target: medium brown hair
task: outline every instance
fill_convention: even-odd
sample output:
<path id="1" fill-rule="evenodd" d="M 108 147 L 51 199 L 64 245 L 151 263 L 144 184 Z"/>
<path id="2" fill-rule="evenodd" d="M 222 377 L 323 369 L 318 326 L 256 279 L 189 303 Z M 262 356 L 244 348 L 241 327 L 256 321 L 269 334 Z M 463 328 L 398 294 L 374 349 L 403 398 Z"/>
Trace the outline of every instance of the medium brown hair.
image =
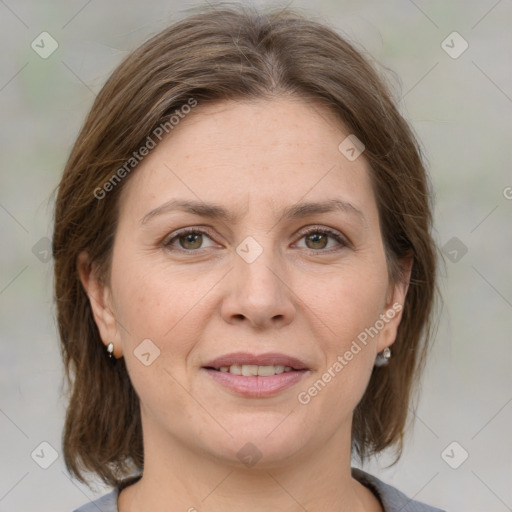
<path id="1" fill-rule="evenodd" d="M 58 189 L 53 240 L 57 319 L 70 396 L 63 437 L 63 452 L 68 471 L 85 483 L 84 471 L 93 472 L 109 485 L 118 485 L 125 476 L 143 469 L 143 446 L 139 403 L 122 358 L 111 364 L 93 318 L 90 303 L 78 277 L 77 256 L 84 250 L 108 283 L 120 192 L 130 175 L 119 181 L 99 200 L 95 194 L 144 143 L 149 135 L 192 97 L 200 107 L 208 102 L 238 99 L 270 98 L 293 95 L 326 105 L 365 146 L 364 156 L 369 162 L 391 283 L 403 279 L 400 262 L 412 254 L 413 266 L 402 317 L 389 366 L 375 367 L 366 391 L 354 414 L 352 435 L 354 452 L 362 459 L 393 445 L 400 456 L 413 383 L 417 382 L 433 332 L 433 310 L 436 294 L 436 247 L 431 235 L 431 192 L 420 149 L 409 126 L 397 110 L 386 86 L 366 57 L 331 28 L 292 10 L 258 12 L 236 4 L 202 8 L 157 34 L 131 53 L 115 70 L 97 96 L 72 149 Z"/>

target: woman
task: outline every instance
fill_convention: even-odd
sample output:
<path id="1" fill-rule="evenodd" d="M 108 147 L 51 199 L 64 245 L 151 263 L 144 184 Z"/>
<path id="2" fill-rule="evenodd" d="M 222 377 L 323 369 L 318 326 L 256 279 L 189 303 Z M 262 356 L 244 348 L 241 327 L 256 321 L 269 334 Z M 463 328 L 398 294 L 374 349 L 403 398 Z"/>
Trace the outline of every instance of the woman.
<path id="1" fill-rule="evenodd" d="M 74 146 L 58 190 L 53 245 L 58 322 L 71 393 L 62 445 L 67 466 L 74 476 L 86 483 L 86 471 L 97 475 L 115 490 L 78 511 L 198 511 L 243 510 L 412 511 L 438 510 L 409 499 L 371 475 L 351 467 L 352 455 L 362 459 L 393 446 L 400 453 L 411 391 L 423 365 L 429 341 L 436 288 L 436 249 L 431 236 L 431 211 L 427 177 L 415 139 L 374 70 L 356 50 L 331 29 L 290 11 L 263 14 L 236 7 L 204 9 L 161 32 L 132 53 L 115 71 L 97 97 Z"/>

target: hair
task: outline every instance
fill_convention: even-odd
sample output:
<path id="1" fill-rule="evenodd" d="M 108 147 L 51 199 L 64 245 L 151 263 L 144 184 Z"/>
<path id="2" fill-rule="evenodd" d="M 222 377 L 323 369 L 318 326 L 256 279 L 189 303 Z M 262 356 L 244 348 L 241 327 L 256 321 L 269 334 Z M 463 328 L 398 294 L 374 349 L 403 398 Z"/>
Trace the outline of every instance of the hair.
<path id="1" fill-rule="evenodd" d="M 77 256 L 85 250 L 101 278 L 108 282 L 118 213 L 119 196 L 130 175 L 118 180 L 100 199 L 98 192 L 148 139 L 155 129 L 169 121 L 174 112 L 194 98 L 199 108 L 206 103 L 232 100 L 273 99 L 290 95 L 325 105 L 364 145 L 377 205 L 390 282 L 395 283 L 404 278 L 402 262 L 409 256 L 413 259 L 410 281 L 390 364 L 374 368 L 367 388 L 353 415 L 352 450 L 362 460 L 391 446 L 400 458 L 408 411 L 435 330 L 433 309 L 438 290 L 436 280 L 436 246 L 432 236 L 432 195 L 419 144 L 412 131 L 396 107 L 387 87 L 367 57 L 330 27 L 289 9 L 261 11 L 239 5 L 202 7 L 162 31 L 134 50 L 114 71 L 97 96 L 73 146 L 58 188 L 55 210 L 53 244 L 56 310 L 62 352 L 70 394 L 63 436 L 63 455 L 70 474 L 87 484 L 84 472 L 96 473 L 107 485 L 119 486 L 127 475 L 142 472 L 144 459 L 139 399 L 129 378 L 123 357 L 111 365 L 93 318 L 90 302 L 78 276 Z"/>

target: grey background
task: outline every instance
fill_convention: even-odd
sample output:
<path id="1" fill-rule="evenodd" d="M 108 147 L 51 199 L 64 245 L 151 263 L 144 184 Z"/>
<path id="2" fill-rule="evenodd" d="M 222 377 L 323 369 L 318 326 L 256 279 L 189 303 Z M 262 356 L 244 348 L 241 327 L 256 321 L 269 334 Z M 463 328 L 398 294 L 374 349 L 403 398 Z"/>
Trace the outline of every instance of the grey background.
<path id="1" fill-rule="evenodd" d="M 330 22 L 396 74 L 389 73 L 402 111 L 413 125 L 425 148 L 436 195 L 436 238 L 447 254 L 440 282 L 445 301 L 434 349 L 423 382 L 420 402 L 401 462 L 387 469 L 390 459 L 386 454 L 365 468 L 415 498 L 454 511 L 504 512 L 512 509 L 512 444 L 510 440 L 512 417 L 512 355 L 510 331 L 512 326 L 511 219 L 512 207 L 511 136 L 512 120 L 512 2 L 508 0 L 435 1 L 319 0 L 310 8 L 304 0 L 290 3 Z M 60 439 L 66 400 L 62 397 L 62 371 L 52 303 L 52 268 L 48 256 L 52 209 L 51 194 L 57 184 L 70 148 L 96 93 L 123 56 L 178 17 L 183 9 L 196 3 L 156 0 L 150 2 L 77 0 L 48 2 L 0 0 L 0 105 L 2 116 L 0 146 L 0 227 L 2 239 L 0 286 L 1 349 L 0 368 L 0 512 L 70 510 L 106 491 L 98 484 L 95 493 L 69 479 L 62 462 Z M 43 30 L 48 32 L 60 45 L 53 54 L 44 60 L 30 46 Z M 456 30 L 470 46 L 456 59 L 447 54 L 441 43 Z M 49 449 L 38 447 L 44 441 L 51 444 L 59 457 L 45 470 L 36 463 L 49 462 Z M 444 44 L 460 50 L 462 41 L 452 37 Z M 456 470 L 449 466 L 460 464 L 466 451 L 470 455 Z"/>

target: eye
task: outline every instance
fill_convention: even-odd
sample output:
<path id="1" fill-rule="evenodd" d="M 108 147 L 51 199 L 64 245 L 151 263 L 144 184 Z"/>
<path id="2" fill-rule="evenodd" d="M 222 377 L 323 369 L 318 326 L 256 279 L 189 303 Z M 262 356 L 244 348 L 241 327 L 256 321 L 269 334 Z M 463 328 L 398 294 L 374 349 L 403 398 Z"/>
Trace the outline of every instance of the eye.
<path id="1" fill-rule="evenodd" d="M 164 240 L 163 244 L 167 249 L 172 250 L 186 252 L 195 252 L 208 247 L 214 247 L 213 242 L 207 231 L 191 227 L 193 228 L 185 228 L 176 232 L 172 233 L 170 237 Z M 323 227 L 314 227 L 302 233 L 300 240 L 305 239 L 305 248 L 315 252 L 332 252 L 351 245 L 343 235 L 334 230 Z M 208 246 L 202 246 L 207 239 L 212 243 Z M 329 241 L 334 241 L 334 244 L 329 245 Z"/>
<path id="2" fill-rule="evenodd" d="M 338 250 L 349 245 L 348 241 L 339 233 L 336 231 L 325 228 L 314 227 L 303 233 L 300 240 L 305 239 L 306 248 L 318 252 L 331 252 L 330 250 L 324 251 L 324 249 L 333 249 L 333 246 L 328 247 L 329 239 L 334 240 L 334 250 L 337 250 L 335 245 L 338 245 Z"/>
<path id="3" fill-rule="evenodd" d="M 205 239 L 205 237 L 211 240 L 207 232 L 196 228 L 186 228 L 172 234 L 172 237 L 167 239 L 163 244 L 166 247 L 172 250 L 180 250 L 190 252 L 205 248 L 202 245 Z M 175 246 L 177 242 L 179 246 Z"/>

